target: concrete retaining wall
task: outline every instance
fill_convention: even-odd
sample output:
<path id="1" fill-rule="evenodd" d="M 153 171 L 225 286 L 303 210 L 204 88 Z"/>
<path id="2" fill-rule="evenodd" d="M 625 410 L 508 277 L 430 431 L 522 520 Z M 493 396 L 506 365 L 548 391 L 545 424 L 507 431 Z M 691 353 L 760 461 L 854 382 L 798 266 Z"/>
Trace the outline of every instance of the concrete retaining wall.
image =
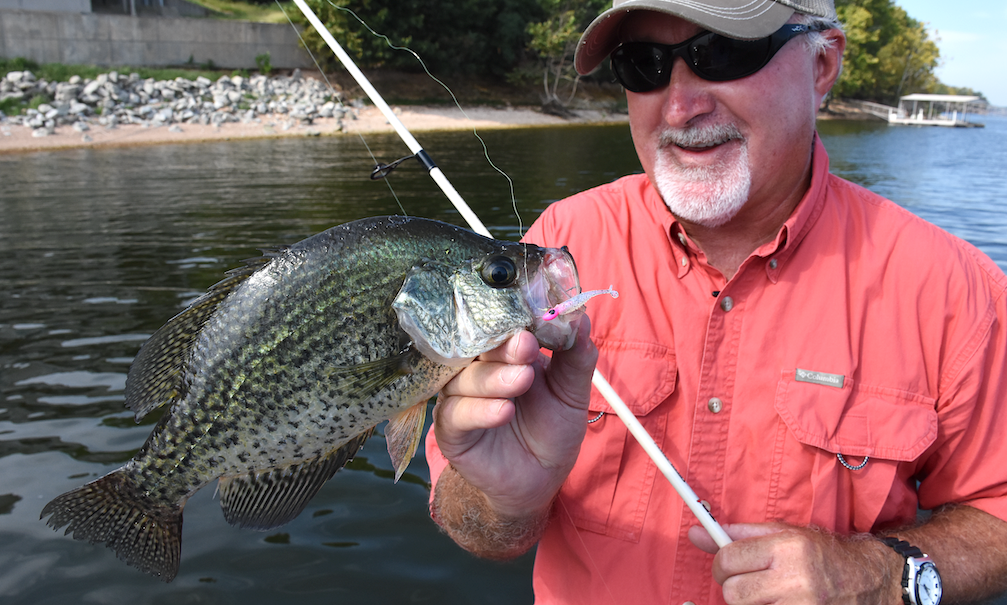
<path id="1" fill-rule="evenodd" d="M 92 11 L 91 4 L 91 0 L 0 0 L 0 9 L 19 9 L 37 11 L 71 12 L 82 13 L 88 13 Z"/>
<path id="2" fill-rule="evenodd" d="M 103 66 L 176 66 L 191 62 L 201 66 L 211 61 L 217 67 L 229 69 L 256 69 L 255 57 L 268 51 L 272 67 L 281 69 L 314 67 L 313 63 L 305 50 L 299 47 L 297 33 L 287 24 L 270 24 L 204 19 L 197 19 L 26 11 L 0 11 L 0 57 L 9 58 L 23 57 L 41 63 L 88 64 Z"/>

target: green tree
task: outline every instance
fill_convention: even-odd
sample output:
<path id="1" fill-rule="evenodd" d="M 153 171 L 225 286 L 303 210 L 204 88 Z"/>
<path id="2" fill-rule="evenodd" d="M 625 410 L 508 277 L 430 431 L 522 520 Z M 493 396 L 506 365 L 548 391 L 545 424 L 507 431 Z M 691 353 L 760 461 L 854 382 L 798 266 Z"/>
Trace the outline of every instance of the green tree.
<path id="1" fill-rule="evenodd" d="M 939 82 L 933 72 L 939 64 L 939 50 L 935 41 L 930 39 L 926 31 L 924 24 L 908 16 L 902 8 L 894 7 L 893 18 L 900 26 L 885 46 L 878 51 L 880 74 L 875 91 L 876 98 L 883 99 L 891 103 L 897 103 L 900 96 L 913 92 L 934 92 Z"/>
<path id="2" fill-rule="evenodd" d="M 443 0 L 433 4 L 425 0 L 342 0 L 342 5 L 355 13 L 375 32 L 387 37 L 388 41 L 372 34 L 350 14 L 335 7 L 326 0 L 306 0 L 335 38 L 360 65 L 366 67 L 389 67 L 406 70 L 421 70 L 413 55 L 390 48 L 389 44 L 406 47 L 417 53 L 431 70 L 436 72 L 467 75 L 480 74 L 504 75 L 523 58 L 528 39 L 525 29 L 529 21 L 540 18 L 542 13 L 537 0 Z M 311 27 L 304 35 L 305 45 L 323 64 L 326 69 L 334 69 L 336 61 L 322 39 Z"/>
<path id="3" fill-rule="evenodd" d="M 531 37 L 529 45 L 537 56 L 541 69 L 544 93 L 543 104 L 547 106 L 564 106 L 570 103 L 575 95 L 580 78 L 573 66 L 573 57 L 581 34 L 595 17 L 609 6 L 609 0 L 539 0 L 546 19 L 528 25 L 527 30 Z M 561 91 L 566 100 L 560 98 Z"/>
<path id="4" fill-rule="evenodd" d="M 933 73 L 939 62 L 939 50 L 936 42 L 929 37 L 924 24 L 908 16 L 905 10 L 897 6 L 890 0 L 837 0 L 836 9 L 847 35 L 847 46 L 844 55 L 843 72 L 833 92 L 836 96 L 879 101 L 894 104 L 899 96 L 913 92 L 931 92 L 939 83 Z"/>
<path id="5" fill-rule="evenodd" d="M 878 60 L 869 50 L 877 44 L 879 33 L 873 26 L 873 16 L 865 7 L 849 4 L 837 7 L 838 18 L 843 24 L 847 40 L 843 60 L 843 69 L 839 79 L 833 89 L 832 94 L 838 97 L 856 97 L 861 91 L 874 89 L 876 80 L 876 67 Z"/>

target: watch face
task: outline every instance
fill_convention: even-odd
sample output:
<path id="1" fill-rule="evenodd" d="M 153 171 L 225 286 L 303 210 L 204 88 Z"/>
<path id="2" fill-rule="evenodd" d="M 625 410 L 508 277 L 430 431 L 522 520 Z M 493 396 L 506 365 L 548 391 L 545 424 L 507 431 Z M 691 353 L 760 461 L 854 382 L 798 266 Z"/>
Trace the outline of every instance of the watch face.
<path id="1" fill-rule="evenodd" d="M 938 605 L 941 599 L 942 592 L 941 579 L 936 568 L 932 563 L 927 562 L 922 564 L 917 573 L 916 578 L 916 603 L 919 605 Z"/>

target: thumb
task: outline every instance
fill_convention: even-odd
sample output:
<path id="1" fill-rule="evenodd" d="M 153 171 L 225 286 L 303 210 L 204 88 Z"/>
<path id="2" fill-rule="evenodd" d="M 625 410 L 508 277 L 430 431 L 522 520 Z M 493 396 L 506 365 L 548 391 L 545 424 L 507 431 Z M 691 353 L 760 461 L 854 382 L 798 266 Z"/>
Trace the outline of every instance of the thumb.
<path id="1" fill-rule="evenodd" d="M 598 358 L 598 351 L 590 337 L 591 321 L 586 315 L 579 320 L 577 337 L 572 348 L 565 351 L 553 351 L 546 370 L 550 391 L 569 405 L 586 410 L 591 393 L 591 380 Z"/>

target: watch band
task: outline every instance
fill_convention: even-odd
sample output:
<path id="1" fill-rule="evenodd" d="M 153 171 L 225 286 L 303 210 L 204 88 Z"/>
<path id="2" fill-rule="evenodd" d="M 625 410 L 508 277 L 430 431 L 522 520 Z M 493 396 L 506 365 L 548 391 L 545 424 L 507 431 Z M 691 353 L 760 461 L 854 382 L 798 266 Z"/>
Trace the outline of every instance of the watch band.
<path id="1" fill-rule="evenodd" d="M 917 601 L 916 589 L 915 582 L 919 570 L 926 566 L 930 567 L 932 572 L 939 577 L 936 567 L 925 553 L 917 547 L 913 546 L 907 542 L 894 537 L 881 537 L 880 541 L 890 547 L 905 558 L 901 582 L 902 590 L 902 598 L 905 605 L 920 605 Z M 938 586 L 936 602 L 940 603 L 940 590 Z"/>
<path id="2" fill-rule="evenodd" d="M 894 537 L 885 537 L 880 540 L 885 544 L 894 549 L 896 552 L 904 557 L 921 557 L 925 555 L 919 548 L 911 545 L 907 542 Z"/>

